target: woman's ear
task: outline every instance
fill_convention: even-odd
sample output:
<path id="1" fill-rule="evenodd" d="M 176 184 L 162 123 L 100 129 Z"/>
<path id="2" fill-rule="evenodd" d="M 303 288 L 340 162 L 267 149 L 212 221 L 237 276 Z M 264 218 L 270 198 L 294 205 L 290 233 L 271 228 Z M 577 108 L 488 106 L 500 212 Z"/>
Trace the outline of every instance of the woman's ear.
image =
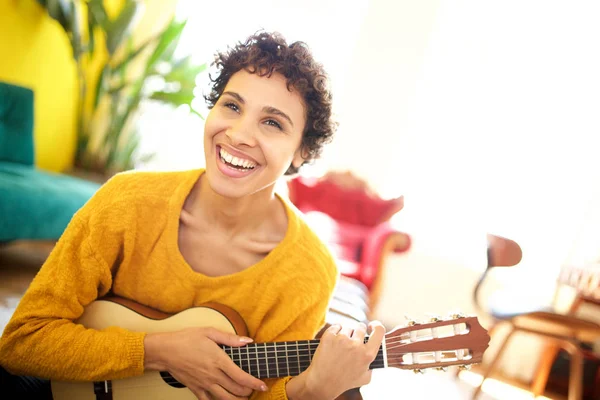
<path id="1" fill-rule="evenodd" d="M 301 144 L 294 154 L 293 160 L 292 161 L 292 165 L 296 168 L 300 168 L 304 163 L 304 162 L 309 160 L 309 155 L 305 148 L 303 144 Z"/>

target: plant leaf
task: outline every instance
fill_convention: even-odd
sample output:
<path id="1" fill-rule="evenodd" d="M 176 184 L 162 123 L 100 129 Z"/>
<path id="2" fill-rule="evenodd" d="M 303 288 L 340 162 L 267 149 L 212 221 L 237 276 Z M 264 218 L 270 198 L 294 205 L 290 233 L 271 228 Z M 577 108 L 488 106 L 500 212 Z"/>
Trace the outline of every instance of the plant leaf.
<path id="1" fill-rule="evenodd" d="M 155 64 L 160 60 L 166 57 L 170 58 L 176 47 L 179 41 L 179 39 L 188 21 L 178 22 L 173 18 L 169 24 L 160 35 L 159 43 L 158 43 L 147 64 L 147 70 L 152 69 Z"/>
<path id="2" fill-rule="evenodd" d="M 132 52 L 129 52 L 125 58 L 115 65 L 113 69 L 117 73 L 128 66 L 129 63 L 134 59 L 151 44 L 157 40 L 157 37 L 152 37 L 145 42 Z"/>
<path id="3" fill-rule="evenodd" d="M 83 43 L 82 32 L 80 24 L 81 24 L 81 5 L 75 1 L 71 3 L 71 18 L 70 23 L 71 35 L 70 37 L 72 45 L 75 60 L 79 60 L 85 51 Z"/>
<path id="4" fill-rule="evenodd" d="M 38 0 L 39 3 L 45 7 L 48 12 L 49 16 L 57 21 L 67 33 L 70 33 L 71 7 L 68 0 Z"/>
<path id="5" fill-rule="evenodd" d="M 110 22 L 106 31 L 107 41 L 106 41 L 108 52 L 112 56 L 130 33 L 137 22 L 139 14 L 144 10 L 143 3 L 135 0 L 126 0 L 122 10 L 115 20 Z"/>
<path id="6" fill-rule="evenodd" d="M 108 30 L 109 24 L 109 18 L 103 3 L 103 0 L 90 0 L 88 3 L 88 11 L 92 16 L 97 25 L 101 26 L 104 31 Z"/>
<path id="7" fill-rule="evenodd" d="M 97 109 L 100 99 L 106 91 L 107 77 L 110 72 L 110 67 L 107 65 L 105 65 L 101 72 L 97 82 L 96 87 L 94 98 L 93 109 L 93 113 Z"/>
<path id="8" fill-rule="evenodd" d="M 191 105 L 191 104 L 195 97 L 192 90 L 181 90 L 176 92 L 172 92 L 158 91 L 153 93 L 149 98 L 153 100 L 157 100 L 165 103 L 170 104 L 176 107 L 183 105 Z"/>
<path id="9" fill-rule="evenodd" d="M 88 6 L 87 11 L 88 27 L 87 25 L 88 31 L 88 37 L 87 50 L 89 53 L 91 59 L 95 50 L 95 35 L 94 31 L 95 27 L 99 25 L 98 21 L 96 19 L 94 14 L 91 10 L 91 7 Z"/>
<path id="10" fill-rule="evenodd" d="M 198 75 L 207 69 L 207 63 L 202 64 L 198 65 L 192 65 L 192 56 L 188 56 L 173 64 L 169 72 L 162 75 L 166 82 L 179 82 L 187 85 L 191 84 L 195 87 L 195 81 Z"/>

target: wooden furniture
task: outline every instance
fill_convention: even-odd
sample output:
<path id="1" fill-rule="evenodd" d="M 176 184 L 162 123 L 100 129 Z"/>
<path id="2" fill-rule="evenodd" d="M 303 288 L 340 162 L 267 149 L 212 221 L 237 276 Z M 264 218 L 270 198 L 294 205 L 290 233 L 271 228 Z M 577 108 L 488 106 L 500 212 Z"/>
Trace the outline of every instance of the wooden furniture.
<path id="1" fill-rule="evenodd" d="M 585 357 L 593 357 L 594 355 L 582 348 L 582 344 L 600 340 L 600 325 L 569 315 L 558 314 L 550 308 L 536 310 L 508 311 L 492 307 L 485 311 L 495 319 L 495 324 L 490 330 L 491 336 L 499 324 L 509 325 L 509 331 L 490 362 L 484 366 L 483 379 L 480 385 L 475 388 L 472 398 L 476 399 L 480 392 L 482 383 L 492 373 L 511 339 L 516 333 L 526 333 L 535 335 L 550 343 L 557 349 L 563 349 L 569 353 L 571 357 L 568 400 L 582 400 L 583 386 L 583 361 Z M 475 303 L 479 307 L 478 296 L 480 288 L 490 269 L 497 266 L 511 266 L 519 263 L 522 255 L 520 247 L 517 243 L 509 239 L 488 235 L 488 267 L 476 286 L 474 293 Z M 533 382 L 532 389 L 534 396 L 540 395 L 545 386 L 550 369 L 547 364 L 546 357 L 542 357 L 542 367 L 538 369 L 537 375 Z"/>
<path id="2" fill-rule="evenodd" d="M 558 280 L 558 284 L 571 288 L 575 291 L 575 296 L 567 312 L 567 317 L 575 317 L 578 310 L 585 304 L 600 306 L 600 263 L 584 264 L 585 265 L 569 264 L 562 265 Z M 545 390 L 552 367 L 557 358 L 561 347 L 550 341 L 545 346 L 535 372 L 531 390 L 534 395 L 541 395 Z M 596 383 L 597 391 L 593 394 L 600 399 L 600 370 L 597 371 Z M 589 359 L 598 359 L 598 356 L 588 351 L 582 351 L 582 357 Z M 590 341 L 594 341 L 594 337 L 590 337 Z M 574 362 L 573 357 L 570 362 Z"/>
<path id="3" fill-rule="evenodd" d="M 577 291 L 576 299 L 573 305 L 574 309 L 572 312 L 576 311 L 580 305 L 586 302 L 596 304 L 600 304 L 600 262 L 582 265 L 566 264 L 562 266 L 558 281 L 559 284 L 565 285 L 573 288 Z"/>

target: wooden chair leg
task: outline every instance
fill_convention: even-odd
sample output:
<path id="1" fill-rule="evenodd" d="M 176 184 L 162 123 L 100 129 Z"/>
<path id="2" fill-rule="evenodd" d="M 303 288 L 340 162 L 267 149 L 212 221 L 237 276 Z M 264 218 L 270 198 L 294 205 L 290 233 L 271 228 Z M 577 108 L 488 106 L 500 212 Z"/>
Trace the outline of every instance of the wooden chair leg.
<path id="1" fill-rule="evenodd" d="M 544 344 L 544 349 L 542 353 L 532 380 L 531 389 L 532 394 L 536 397 L 543 394 L 545 390 L 552 366 L 560 350 L 560 347 L 554 343 Z"/>
<path id="2" fill-rule="evenodd" d="M 599 367 L 596 374 L 595 381 L 594 398 L 600 399 L 600 367 Z"/>
<path id="3" fill-rule="evenodd" d="M 578 344 L 570 342 L 567 342 L 565 349 L 570 353 L 570 372 L 569 377 L 568 400 L 581 400 L 583 393 L 583 382 L 584 360 L 583 354 L 579 348 Z"/>
<path id="4" fill-rule="evenodd" d="M 509 341 L 513 335 L 517 330 L 513 325 L 510 332 L 509 332 L 500 346 L 495 356 L 484 370 L 481 383 L 476 387 L 474 391 L 472 396 L 472 400 L 476 399 L 481 391 L 484 382 L 491 374 L 495 368 L 498 361 L 500 360 L 503 353 L 506 348 Z"/>

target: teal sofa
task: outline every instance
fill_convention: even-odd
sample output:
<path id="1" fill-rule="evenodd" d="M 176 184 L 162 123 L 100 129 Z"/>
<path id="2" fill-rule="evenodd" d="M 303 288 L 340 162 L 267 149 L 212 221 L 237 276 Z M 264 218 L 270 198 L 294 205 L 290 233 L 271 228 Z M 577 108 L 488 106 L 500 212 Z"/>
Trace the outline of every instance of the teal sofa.
<path id="1" fill-rule="evenodd" d="M 63 174 L 42 171 L 34 166 L 34 142 L 33 137 L 34 115 L 34 93 L 30 89 L 6 83 L 0 81 L 0 242 L 9 242 L 19 240 L 57 240 L 61 235 L 76 211 L 83 206 L 99 187 L 98 184 Z"/>

